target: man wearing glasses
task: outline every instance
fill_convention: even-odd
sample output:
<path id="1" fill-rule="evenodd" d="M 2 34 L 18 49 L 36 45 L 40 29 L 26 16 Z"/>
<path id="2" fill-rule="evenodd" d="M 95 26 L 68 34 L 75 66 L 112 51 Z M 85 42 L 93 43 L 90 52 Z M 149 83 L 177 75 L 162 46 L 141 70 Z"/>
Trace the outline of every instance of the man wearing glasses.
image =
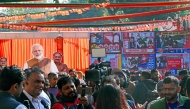
<path id="1" fill-rule="evenodd" d="M 181 87 L 179 85 L 179 81 L 176 77 L 172 76 L 170 76 L 166 77 L 163 81 L 163 89 L 165 94 L 165 98 L 160 99 L 155 101 L 155 102 L 150 105 L 150 109 L 174 109 L 180 105 L 182 105 L 185 101 L 187 98 L 188 97 L 181 96 L 179 93 L 181 89 Z"/>

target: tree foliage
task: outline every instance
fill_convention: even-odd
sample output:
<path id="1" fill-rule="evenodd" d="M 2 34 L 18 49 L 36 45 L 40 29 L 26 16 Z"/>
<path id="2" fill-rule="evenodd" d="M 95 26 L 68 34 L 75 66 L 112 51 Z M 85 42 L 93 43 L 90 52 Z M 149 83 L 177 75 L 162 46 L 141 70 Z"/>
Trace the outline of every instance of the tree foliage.
<path id="1" fill-rule="evenodd" d="M 37 22 L 55 20 L 64 20 L 73 19 L 86 18 L 97 17 L 114 15 L 127 14 L 131 14 L 136 13 L 153 11 L 167 9 L 171 8 L 175 8 L 177 6 L 172 6 L 174 7 L 162 7 L 144 8 L 99 8 L 101 9 L 91 8 L 90 10 L 86 11 L 81 14 L 75 13 L 69 13 L 71 14 L 67 16 L 57 15 L 59 16 L 50 17 L 52 16 L 47 16 L 47 18 L 40 19 L 36 19 L 26 18 L 26 20 L 22 21 L 16 21 L 19 22 Z M 145 21 L 149 21 L 154 19 L 157 20 L 166 20 L 168 16 L 171 16 L 173 19 L 176 13 L 177 12 L 175 12 L 171 13 L 162 14 L 147 16 L 130 18 L 128 19 L 129 18 L 115 20 L 97 21 L 92 22 L 76 23 L 79 24 L 99 24 L 114 23 L 132 21 L 132 22 Z M 53 1 L 55 3 L 63 3 L 67 2 L 76 4 L 85 3 L 101 3 L 107 1 L 108 1 L 111 3 L 122 3 L 141 2 L 151 2 L 172 1 L 170 0 L 67 0 L 46 0 L 46 2 L 31 2 L 34 3 L 49 3 L 49 1 Z M 4 12 L 8 15 L 14 15 L 23 14 L 34 13 L 45 12 L 54 10 L 56 9 L 42 8 L 8 8 L 3 11 Z M 70 10 L 70 8 L 61 8 L 58 10 Z M 59 2 L 62 1 L 64 2 Z M 23 3 L 25 3 L 24 1 Z"/>
<path id="2" fill-rule="evenodd" d="M 175 6 L 170 7 L 166 6 L 167 7 L 161 7 L 145 8 L 107 8 L 108 11 L 110 15 L 117 15 L 118 13 L 119 10 L 121 12 L 119 13 L 126 14 L 131 14 L 145 12 L 160 10 L 162 10 L 177 7 Z M 130 21 L 136 22 L 141 21 L 149 21 L 154 19 L 159 20 L 166 20 L 168 16 L 174 17 L 173 16 L 175 15 L 175 11 L 174 13 L 171 13 L 161 14 L 149 16 L 139 17 L 130 18 Z M 98 0 L 96 1 L 101 3 L 102 2 L 109 1 L 111 3 L 131 3 L 138 2 L 136 3 L 145 2 L 155 2 L 170 1 L 174 1 L 172 0 Z M 94 3 L 93 0 L 90 0 L 90 3 Z M 123 21 L 122 18 L 121 21 Z"/>
<path id="3" fill-rule="evenodd" d="M 49 11 L 56 10 L 52 8 L 48 9 L 50 8 L 6 8 L 1 11 L 5 14 L 3 15 L 11 16 L 18 15 L 31 14 L 40 13 Z M 36 22 L 47 21 L 54 20 L 54 18 L 50 16 L 47 16 L 47 18 L 36 19 L 32 19 L 28 17 L 26 17 L 26 19 L 22 21 L 22 20 L 13 21 L 16 23 L 21 22 Z M 40 3 L 47 3 L 47 0 L 44 1 L 46 2 L 41 1 L 43 2 L 21 2 L 22 4 L 29 3 L 35 4 Z"/>
<path id="4" fill-rule="evenodd" d="M 90 11 L 86 12 L 85 11 L 82 15 L 72 14 L 71 15 L 67 17 L 67 16 L 57 16 L 54 18 L 60 20 L 63 19 L 67 19 L 80 18 L 104 16 L 116 15 L 123 14 L 131 14 L 145 12 L 160 10 L 168 9 L 177 7 L 175 6 L 166 6 L 164 7 L 143 8 L 114 8 L 96 9 L 91 9 Z M 144 21 L 157 20 L 166 20 L 170 15 L 173 19 L 177 12 L 171 12 L 173 13 L 168 13 L 155 15 L 147 16 L 138 17 L 121 19 L 116 20 L 102 21 L 91 23 L 89 24 L 99 23 L 99 24 L 111 22 L 115 22 L 116 23 L 121 22 L 125 22 L 129 21 L 134 22 Z M 111 3 L 130 3 L 139 2 L 155 2 L 170 1 L 174 1 L 172 0 L 86 0 L 86 3 L 100 3 L 108 1 Z M 60 3 L 59 0 L 54 0 L 57 2 L 55 3 Z M 81 3 L 81 0 L 78 0 L 78 3 Z M 95 12 L 99 11 L 98 12 L 98 13 Z M 85 24 L 84 22 L 83 24 Z"/>

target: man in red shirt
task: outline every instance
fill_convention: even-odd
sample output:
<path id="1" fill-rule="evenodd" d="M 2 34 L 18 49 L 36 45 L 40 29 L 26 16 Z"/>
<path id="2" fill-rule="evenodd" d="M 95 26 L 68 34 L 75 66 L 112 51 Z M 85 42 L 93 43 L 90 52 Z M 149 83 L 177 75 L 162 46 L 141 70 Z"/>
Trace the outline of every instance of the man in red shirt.
<path id="1" fill-rule="evenodd" d="M 82 105 L 86 108 L 84 109 L 94 109 L 88 102 L 86 97 L 81 97 L 78 99 L 77 97 L 76 88 L 75 86 L 72 78 L 66 75 L 64 76 L 58 80 L 57 87 L 58 85 L 59 93 L 61 93 L 61 96 L 59 101 L 52 106 L 52 109 L 77 109 L 78 106 L 81 106 L 77 104 L 84 104 Z"/>

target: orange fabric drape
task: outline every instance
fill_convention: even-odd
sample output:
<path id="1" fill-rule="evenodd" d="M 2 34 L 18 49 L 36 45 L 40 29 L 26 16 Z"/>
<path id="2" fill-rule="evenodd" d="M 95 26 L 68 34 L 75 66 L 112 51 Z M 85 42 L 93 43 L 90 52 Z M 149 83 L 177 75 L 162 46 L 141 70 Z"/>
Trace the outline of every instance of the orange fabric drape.
<path id="1" fill-rule="evenodd" d="M 78 39 L 76 38 L 64 38 L 63 41 L 63 53 L 64 63 L 68 65 L 69 68 L 75 68 L 77 70 L 81 70 L 84 74 L 84 72 L 89 65 L 89 39 L 87 38 Z"/>
<path id="2" fill-rule="evenodd" d="M 8 65 L 12 65 L 12 40 L 0 40 L 0 59 L 2 57 L 6 57 L 8 61 L 7 62 Z"/>
<path id="3" fill-rule="evenodd" d="M 52 56 L 54 52 L 58 51 L 57 50 L 56 41 L 55 43 L 54 39 L 13 39 L 12 42 L 12 63 L 18 65 L 18 66 L 23 67 L 25 62 L 29 59 L 33 57 L 31 51 L 31 49 L 32 45 L 38 43 L 42 45 L 44 49 L 44 56 L 52 59 L 53 56 Z"/>

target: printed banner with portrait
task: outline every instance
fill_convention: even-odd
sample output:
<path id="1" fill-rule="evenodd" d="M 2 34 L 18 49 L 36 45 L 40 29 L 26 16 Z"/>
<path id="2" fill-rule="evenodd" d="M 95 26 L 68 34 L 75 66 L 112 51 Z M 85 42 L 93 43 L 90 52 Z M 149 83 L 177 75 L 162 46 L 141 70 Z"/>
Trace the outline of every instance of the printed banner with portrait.
<path id="1" fill-rule="evenodd" d="M 121 53 L 121 46 L 122 46 L 121 42 L 120 38 L 121 40 L 121 33 L 119 32 L 98 32 L 94 33 L 90 33 L 90 52 L 91 54 L 91 49 L 94 48 L 106 48 L 106 53 L 109 54 L 116 54 Z"/>
<path id="2" fill-rule="evenodd" d="M 110 62 L 112 68 L 121 68 L 121 55 L 119 54 L 106 54 L 108 55 L 104 58 L 101 58 L 101 62 Z M 94 63 L 92 64 L 98 64 L 98 62 L 97 58 L 92 58 L 90 54 L 90 64 Z"/>
<path id="3" fill-rule="evenodd" d="M 157 32 L 156 35 L 156 53 L 190 53 L 190 34 L 187 32 Z"/>
<path id="4" fill-rule="evenodd" d="M 127 69 L 131 71 L 136 71 L 147 70 L 151 70 L 155 68 L 155 55 L 153 54 L 123 54 L 122 57 L 122 67 L 123 69 Z"/>
<path id="5" fill-rule="evenodd" d="M 154 44 L 155 46 L 154 39 L 154 32 L 123 32 L 122 34 L 123 48 L 122 50 L 123 54 L 151 54 L 155 53 L 155 48 Z"/>
<path id="6" fill-rule="evenodd" d="M 189 62 L 190 58 L 189 59 L 189 55 L 188 53 L 178 54 L 180 53 L 176 54 L 162 53 L 157 53 L 156 56 L 156 64 L 157 68 L 164 77 L 165 73 L 165 72 L 169 71 L 173 74 L 171 75 L 177 76 L 180 70 L 183 69 L 188 69 L 188 71 L 190 66 Z"/>

